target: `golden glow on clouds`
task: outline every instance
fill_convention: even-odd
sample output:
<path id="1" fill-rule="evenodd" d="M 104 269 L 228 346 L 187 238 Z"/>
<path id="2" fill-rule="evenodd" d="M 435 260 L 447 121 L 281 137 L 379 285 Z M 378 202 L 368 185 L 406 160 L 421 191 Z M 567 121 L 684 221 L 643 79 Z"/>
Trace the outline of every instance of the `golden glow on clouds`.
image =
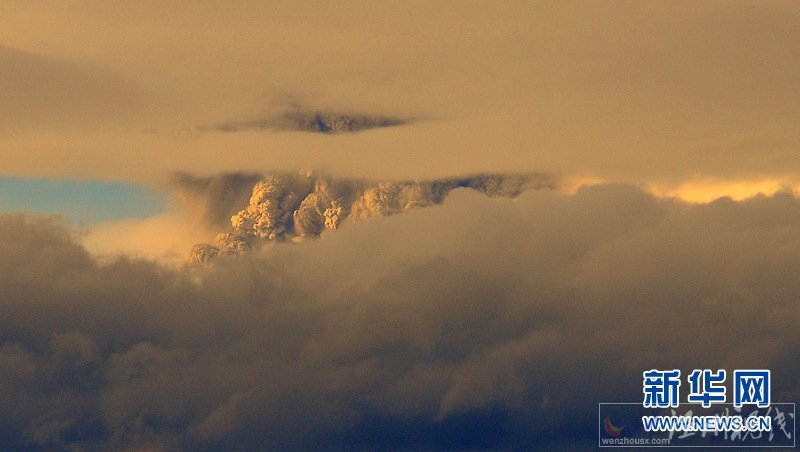
<path id="1" fill-rule="evenodd" d="M 174 211 L 143 219 L 130 219 L 107 222 L 92 226 L 83 236 L 82 243 L 88 251 L 99 256 L 111 256 L 120 254 L 157 260 L 162 263 L 178 265 L 185 262 L 193 244 L 210 239 L 211 233 L 188 214 Z"/>
<path id="2" fill-rule="evenodd" d="M 736 179 L 726 180 L 707 178 L 692 178 L 687 180 L 669 183 L 660 181 L 641 184 L 643 188 L 652 195 L 664 198 L 675 198 L 688 203 L 708 203 L 720 198 L 727 197 L 737 201 L 751 198 L 760 195 L 770 196 L 783 191 L 797 193 L 800 189 L 800 184 L 787 178 L 779 179 Z M 599 185 L 610 181 L 585 175 L 580 176 L 564 177 L 559 180 L 559 191 L 568 194 L 574 194 L 580 187 Z"/>
<path id="3" fill-rule="evenodd" d="M 663 197 L 674 197 L 690 203 L 706 203 L 722 197 L 728 197 L 734 200 L 741 200 L 751 198 L 758 195 L 773 195 L 780 191 L 795 191 L 799 184 L 785 180 L 773 179 L 749 180 L 723 180 L 701 179 L 699 180 L 690 180 L 671 186 L 660 184 L 650 184 L 647 190 L 655 195 Z"/>

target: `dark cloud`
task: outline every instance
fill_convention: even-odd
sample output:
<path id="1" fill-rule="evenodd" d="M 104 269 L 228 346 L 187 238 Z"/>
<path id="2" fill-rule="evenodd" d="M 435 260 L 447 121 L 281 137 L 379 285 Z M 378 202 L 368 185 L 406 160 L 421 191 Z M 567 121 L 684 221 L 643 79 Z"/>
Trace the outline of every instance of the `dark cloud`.
<path id="1" fill-rule="evenodd" d="M 800 264 L 800 200 L 789 194 L 692 206 L 653 197 L 628 186 L 597 186 L 567 197 L 551 191 L 527 191 L 514 200 L 492 198 L 457 189 L 441 207 L 344 225 L 338 233 L 294 247 L 278 244 L 259 252 L 219 258 L 209 265 L 174 272 L 151 262 L 123 259 L 98 264 L 54 222 L 19 216 L 0 216 L 0 439 L 7 448 L 145 448 L 155 450 L 463 449 L 482 448 L 591 448 L 596 440 L 597 401 L 640 401 L 643 368 L 772 368 L 774 401 L 794 401 L 800 393 L 797 383 L 800 305 L 800 287 L 795 270 Z"/>
<path id="2" fill-rule="evenodd" d="M 340 112 L 301 111 L 295 110 L 263 118 L 226 122 L 200 127 L 200 131 L 235 132 L 253 130 L 274 130 L 295 131 L 326 134 L 333 134 L 352 133 L 370 129 L 397 126 L 412 122 L 413 120 L 386 116 L 377 116 L 362 114 L 351 114 Z"/>

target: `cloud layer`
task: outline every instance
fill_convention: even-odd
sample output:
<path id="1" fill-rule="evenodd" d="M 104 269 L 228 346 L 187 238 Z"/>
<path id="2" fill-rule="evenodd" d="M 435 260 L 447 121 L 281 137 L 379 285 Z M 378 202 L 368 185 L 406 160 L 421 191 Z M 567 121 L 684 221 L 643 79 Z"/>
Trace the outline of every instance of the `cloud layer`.
<path id="1" fill-rule="evenodd" d="M 31 130 L 36 132 L 57 130 L 94 129 L 118 122 L 135 120 L 146 104 L 145 93 L 134 83 L 118 74 L 82 61 L 50 57 L 7 47 L 0 43 L 0 70 L 4 75 L 0 83 L 0 95 L 4 100 L 0 106 L 0 133 L 6 135 Z"/>
<path id="2" fill-rule="evenodd" d="M 244 256 L 219 258 L 209 265 L 174 272 L 148 261 L 121 259 L 98 264 L 64 229 L 50 221 L 19 216 L 0 216 L 0 440 L 9 447 L 147 448 L 154 450 L 403 448 L 589 448 L 596 440 L 596 402 L 641 400 L 641 370 L 652 368 L 772 368 L 774 401 L 798 400 L 800 287 L 794 270 L 800 265 L 800 200 L 789 194 L 692 206 L 653 197 L 632 187 L 611 185 L 586 188 L 571 196 L 532 190 L 513 200 L 489 198 L 467 190 L 455 190 L 441 207 L 344 225 L 336 234 L 298 246 L 276 245 Z"/>
<path id="3" fill-rule="evenodd" d="M 795 2 L 709 2 L 691 7 L 658 1 L 588 5 L 580 1 L 561 1 L 558 6 L 527 1 L 475 2 L 458 7 L 415 0 L 370 8 L 354 2 L 270 3 L 240 1 L 235 8 L 220 4 L 190 5 L 143 1 L 112 8 L 100 1 L 88 1 L 85 8 L 20 2 L 3 9 L 4 25 L 0 31 L 0 65 L 7 76 L 0 80 L 0 93 L 6 94 L 0 113 L 11 127 L 0 127 L 0 166 L 7 175 L 48 177 L 69 175 L 130 181 L 162 181 L 175 171 L 203 172 L 288 170 L 300 167 L 322 168 L 339 175 L 380 179 L 434 178 L 480 172 L 544 171 L 634 183 L 662 182 L 671 188 L 695 176 L 719 180 L 800 180 L 799 132 L 800 76 L 800 6 Z M 286 95 L 309 108 L 283 128 L 316 129 L 315 112 L 362 117 L 362 122 L 420 117 L 437 119 L 334 136 L 260 129 L 262 119 L 280 118 Z M 237 129 L 237 134 L 211 130 L 197 134 L 196 126 L 205 124 Z M 35 133 L 26 133 L 19 124 L 35 125 Z M 76 126 L 62 134 L 64 120 Z"/>
<path id="4" fill-rule="evenodd" d="M 353 133 L 370 129 L 396 126 L 411 122 L 406 119 L 394 118 L 383 116 L 374 116 L 362 114 L 350 114 L 338 112 L 326 112 L 295 110 L 259 119 L 225 122 L 211 126 L 200 127 L 203 131 L 234 132 L 256 130 L 298 131 L 303 132 L 326 134 L 334 134 Z"/>

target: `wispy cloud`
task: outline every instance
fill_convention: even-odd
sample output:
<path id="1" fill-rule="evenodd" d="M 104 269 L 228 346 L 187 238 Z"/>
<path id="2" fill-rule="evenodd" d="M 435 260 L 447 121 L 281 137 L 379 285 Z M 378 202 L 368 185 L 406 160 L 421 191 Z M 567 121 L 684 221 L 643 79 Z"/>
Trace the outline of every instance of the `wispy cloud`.
<path id="1" fill-rule="evenodd" d="M 340 112 L 323 112 L 311 110 L 307 111 L 295 111 L 285 112 L 277 115 L 254 119 L 222 122 L 217 124 L 200 126 L 199 131 L 234 132 L 260 130 L 287 131 L 294 131 L 325 134 L 333 134 L 354 133 L 370 129 L 390 127 L 407 124 L 413 120 L 396 117 L 367 115 L 363 114 L 351 114 Z"/>

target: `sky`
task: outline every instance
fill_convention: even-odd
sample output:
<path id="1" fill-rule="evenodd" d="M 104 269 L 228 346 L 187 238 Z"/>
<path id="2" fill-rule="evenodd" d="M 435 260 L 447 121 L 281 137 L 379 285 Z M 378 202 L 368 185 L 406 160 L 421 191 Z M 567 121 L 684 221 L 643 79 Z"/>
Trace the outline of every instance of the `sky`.
<path id="1" fill-rule="evenodd" d="M 0 2 L 0 366 L 0 441 L 15 450 L 88 449 L 134 450 L 483 449 L 582 449 L 595 445 L 597 402 L 639 402 L 642 371 L 653 368 L 771 368 L 775 400 L 797 402 L 799 290 L 796 280 L 799 249 L 800 131 L 800 4 L 792 1 L 532 1 L 226 2 L 73 0 Z"/>
<path id="2" fill-rule="evenodd" d="M 71 222 L 95 223 L 110 220 L 128 218 L 146 218 L 162 211 L 166 205 L 162 195 L 141 185 L 116 182 L 59 180 L 0 177 L 0 211 L 31 211 L 42 214 L 66 215 Z"/>

